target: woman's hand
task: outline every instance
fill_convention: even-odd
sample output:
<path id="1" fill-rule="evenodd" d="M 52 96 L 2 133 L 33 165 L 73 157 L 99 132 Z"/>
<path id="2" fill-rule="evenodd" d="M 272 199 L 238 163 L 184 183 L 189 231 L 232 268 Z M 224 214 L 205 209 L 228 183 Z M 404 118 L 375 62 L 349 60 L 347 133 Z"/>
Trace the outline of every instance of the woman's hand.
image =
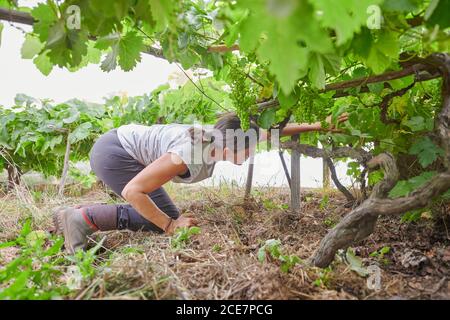
<path id="1" fill-rule="evenodd" d="M 336 129 L 332 122 L 332 117 L 331 115 L 326 118 L 326 120 L 329 124 L 328 128 L 324 128 L 321 126 L 321 122 L 316 122 L 311 124 L 307 123 L 290 123 L 285 126 L 281 131 L 280 136 L 292 136 L 304 132 L 320 131 L 343 132 L 339 129 Z M 346 121 L 348 118 L 348 113 L 342 113 L 338 118 L 339 123 Z M 268 136 L 267 132 L 261 129 L 260 142 L 266 140 L 267 140 Z"/>
<path id="2" fill-rule="evenodd" d="M 190 215 L 188 214 L 184 214 L 186 215 L 182 215 L 175 220 L 176 219 L 173 219 L 166 232 L 169 235 L 173 235 L 175 232 L 177 228 L 189 227 L 198 225 L 197 224 L 197 220 Z"/>
<path id="3" fill-rule="evenodd" d="M 335 126 L 332 122 L 332 117 L 331 115 L 326 118 L 326 121 L 329 125 L 327 129 L 326 130 L 334 132 L 340 132 L 343 130 L 338 129 L 337 130 Z M 347 120 L 348 120 L 348 113 L 345 112 L 339 116 L 338 117 L 338 123 L 341 123 Z"/>

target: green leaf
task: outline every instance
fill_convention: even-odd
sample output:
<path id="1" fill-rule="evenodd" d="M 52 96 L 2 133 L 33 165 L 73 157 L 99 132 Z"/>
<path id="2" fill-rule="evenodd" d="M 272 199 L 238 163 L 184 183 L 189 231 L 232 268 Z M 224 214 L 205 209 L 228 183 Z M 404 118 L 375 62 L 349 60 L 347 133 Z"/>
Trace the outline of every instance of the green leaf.
<path id="1" fill-rule="evenodd" d="M 86 122 L 84 123 L 83 123 L 79 126 L 72 132 L 70 133 L 69 138 L 70 143 L 72 144 L 85 139 L 90 135 L 92 127 L 92 125 L 90 122 Z"/>
<path id="2" fill-rule="evenodd" d="M 265 261 L 266 255 L 266 250 L 264 246 L 262 247 L 258 250 L 257 257 L 259 262 L 260 261 L 261 263 Z"/>
<path id="3" fill-rule="evenodd" d="M 450 27 L 450 20 L 448 14 L 450 11 L 450 0 L 432 0 L 429 6 L 426 11 L 425 16 L 426 24 L 431 27 L 438 25 L 441 29 L 445 29 Z"/>
<path id="4" fill-rule="evenodd" d="M 280 104 L 281 108 L 290 108 L 298 103 L 299 98 L 297 93 L 294 92 L 294 91 L 287 95 L 282 91 L 281 91 L 277 93 L 277 96 L 276 96 Z"/>
<path id="5" fill-rule="evenodd" d="M 108 72 L 113 70 L 116 68 L 117 64 L 118 49 L 119 47 L 118 42 L 111 47 L 111 51 L 106 55 L 100 66 L 103 71 Z"/>
<path id="6" fill-rule="evenodd" d="M 55 24 L 51 28 L 49 32 L 49 36 L 45 47 L 49 49 L 48 56 L 53 64 L 56 64 L 61 67 L 74 67 L 79 66 L 87 52 L 87 46 L 88 40 L 87 31 L 83 29 L 81 30 L 68 30 L 65 26 L 65 20 L 61 19 Z"/>
<path id="7" fill-rule="evenodd" d="M 64 40 L 65 42 L 66 35 L 65 26 L 65 22 L 64 20 L 60 20 L 50 28 L 49 31 L 48 37 L 46 41 L 46 47 L 49 48 L 54 48 L 58 46 L 59 45 L 65 45 Z"/>
<path id="8" fill-rule="evenodd" d="M 151 11 L 153 18 L 156 22 L 156 28 L 158 31 L 162 31 L 166 28 L 169 23 L 170 22 L 173 10 L 173 3 L 172 1 L 162 0 L 149 0 Z"/>
<path id="9" fill-rule="evenodd" d="M 371 49 L 372 43 L 374 40 L 372 35 L 369 29 L 367 28 L 362 28 L 361 32 L 355 35 L 352 42 L 351 47 L 352 50 L 359 56 L 364 59 L 368 59 Z"/>
<path id="10" fill-rule="evenodd" d="M 376 42 L 372 43 L 368 57 L 364 59 L 367 66 L 369 67 L 377 74 L 381 73 L 387 69 L 391 65 L 392 61 L 398 59 L 399 47 L 398 40 L 395 34 L 396 33 L 384 31 L 379 34 Z"/>
<path id="11" fill-rule="evenodd" d="M 414 75 L 410 75 L 402 78 L 389 81 L 389 83 L 394 90 L 399 90 L 408 86 L 414 82 Z"/>
<path id="12" fill-rule="evenodd" d="M 27 244 L 32 247 L 33 247 L 40 242 L 41 243 L 47 238 L 47 234 L 45 231 L 41 230 L 34 230 L 36 231 L 31 231 L 26 237 L 25 239 Z"/>
<path id="13" fill-rule="evenodd" d="M 260 46 L 257 52 L 261 59 L 270 61 L 269 70 L 276 76 L 281 88 L 285 94 L 289 94 L 294 87 L 298 79 L 305 75 L 308 58 L 307 49 L 300 47 L 295 39 L 299 37 L 298 36 L 291 24 L 285 21 L 272 21 L 273 24 L 267 32 L 267 38 Z"/>
<path id="14" fill-rule="evenodd" d="M 44 45 L 45 44 L 41 43 L 39 39 L 31 34 L 28 34 L 25 36 L 25 40 L 22 46 L 21 51 L 21 55 L 23 59 L 32 59 L 35 55 L 39 54 L 42 49 L 43 49 Z"/>
<path id="15" fill-rule="evenodd" d="M 422 166 L 424 168 L 431 164 L 440 156 L 444 156 L 444 151 L 439 147 L 434 144 L 429 137 L 423 137 L 412 145 L 409 151 L 410 154 L 418 156 L 419 162 Z"/>
<path id="16" fill-rule="evenodd" d="M 310 0 L 311 4 L 316 8 L 316 10 L 321 12 L 321 21 L 323 26 L 336 30 L 337 41 L 337 45 L 341 45 L 351 39 L 354 33 L 359 31 L 364 24 L 365 26 L 368 18 L 367 8 L 373 5 L 377 5 L 383 2 L 382 0 L 340 0 L 338 6 L 335 0 Z"/>
<path id="17" fill-rule="evenodd" d="M 63 136 L 61 135 L 58 136 L 50 138 L 52 139 L 47 139 L 41 149 L 41 154 L 44 155 L 47 150 L 52 150 L 56 147 L 54 146 L 61 144 L 63 140 Z"/>
<path id="18" fill-rule="evenodd" d="M 32 230 L 31 223 L 32 225 L 32 219 L 28 218 L 24 223 L 21 230 L 20 235 L 21 237 L 25 238 Z"/>
<path id="19" fill-rule="evenodd" d="M 10 241 L 8 242 L 4 242 L 0 243 L 0 249 L 11 247 L 16 245 L 18 244 L 14 241 Z"/>
<path id="20" fill-rule="evenodd" d="M 412 0 L 385 0 L 382 6 L 382 9 L 387 11 L 396 12 L 409 12 L 413 11 L 417 9 L 417 5 L 416 1 Z"/>
<path id="21" fill-rule="evenodd" d="M 407 126 L 414 132 L 416 132 L 424 130 L 432 130 L 434 126 L 433 121 L 433 119 L 426 119 L 426 120 L 421 116 L 415 116 L 411 118 L 403 121 L 402 122 L 403 124 Z"/>
<path id="22" fill-rule="evenodd" d="M 119 60 L 118 62 L 121 68 L 125 71 L 129 71 L 133 69 L 136 65 L 136 63 L 141 61 L 141 51 L 144 49 L 143 38 L 135 32 L 129 32 L 124 36 L 122 37 L 119 43 L 118 54 Z"/>
<path id="23" fill-rule="evenodd" d="M 52 63 L 47 55 L 47 51 L 44 51 L 36 57 L 33 61 L 36 66 L 40 72 L 46 76 L 49 75 L 53 68 L 53 64 Z"/>
<path id="24" fill-rule="evenodd" d="M 370 92 L 374 93 L 378 95 L 383 91 L 384 87 L 384 83 L 383 82 L 379 82 L 377 83 L 371 83 L 367 85 L 370 91 Z"/>
<path id="25" fill-rule="evenodd" d="M 120 41 L 120 37 L 121 37 L 120 33 L 115 32 L 117 33 L 112 33 L 106 36 L 98 38 L 95 43 L 95 48 L 102 49 L 100 50 L 105 50 L 112 46 Z"/>
<path id="26" fill-rule="evenodd" d="M 11 294 L 12 295 L 14 295 L 21 291 L 26 287 L 28 280 L 30 276 L 30 271 L 26 271 L 21 273 L 16 277 L 14 282 L 6 289 L 0 293 L 0 297 L 1 297 L 7 292 Z M 6 297 L 8 296 L 7 294 Z M 5 298 L 4 296 L 3 299 Z"/>
<path id="27" fill-rule="evenodd" d="M 309 67 L 310 69 L 309 74 L 309 78 L 314 87 L 318 88 L 319 89 L 324 89 L 325 87 L 325 75 L 326 77 L 325 70 L 323 61 L 321 55 L 314 53 L 310 55 L 309 62 Z"/>
<path id="28" fill-rule="evenodd" d="M 346 259 L 348 263 L 351 270 L 356 272 L 360 276 L 364 277 L 368 276 L 369 272 L 368 272 L 367 268 L 363 267 L 361 258 L 357 257 L 351 248 L 348 248 L 346 252 Z"/>
<path id="29" fill-rule="evenodd" d="M 200 228 L 196 226 L 193 226 L 188 229 L 188 234 L 191 235 L 195 235 L 200 234 L 201 230 Z"/>
<path id="30" fill-rule="evenodd" d="M 416 209 L 404 213 L 401 217 L 401 221 L 402 223 L 407 222 L 414 222 L 420 219 L 422 214 L 424 211 L 424 209 Z"/>
<path id="31" fill-rule="evenodd" d="M 17 1 L 7 0 L 0 0 L 0 7 L 6 8 L 9 9 L 14 9 L 17 5 Z"/>
<path id="32" fill-rule="evenodd" d="M 240 44 L 244 52 L 251 53 L 261 41 L 261 43 L 257 51 L 258 56 L 262 61 L 267 62 L 269 71 L 274 75 L 282 90 L 285 94 L 289 94 L 295 86 L 297 81 L 307 73 L 309 47 L 302 47 L 299 42 L 302 40 L 306 42 L 308 37 L 307 33 L 302 30 L 301 25 L 305 23 L 316 23 L 311 14 L 303 15 L 301 9 L 302 7 L 297 3 L 282 10 L 284 14 L 280 15 L 268 9 L 275 3 L 268 3 L 256 1 L 241 3 L 239 1 L 237 5 L 250 10 L 248 17 L 243 22 L 241 26 L 241 33 Z M 298 19 L 298 15 L 302 15 L 302 19 Z"/>
<path id="33" fill-rule="evenodd" d="M 53 243 L 53 245 L 45 251 L 43 255 L 46 256 L 52 256 L 60 252 L 62 247 L 64 244 L 64 238 L 60 237 Z"/>
<path id="34" fill-rule="evenodd" d="M 31 12 L 31 16 L 37 21 L 33 25 L 33 30 L 35 34 L 37 34 L 41 42 L 46 42 L 49 34 L 49 30 L 55 21 L 59 20 L 55 13 L 50 6 L 46 4 L 40 3 L 37 7 L 33 8 Z"/>
<path id="35" fill-rule="evenodd" d="M 108 72 L 115 69 L 117 65 L 117 59 L 120 66 L 124 71 L 131 71 L 141 59 L 141 52 L 144 48 L 143 38 L 133 31 L 131 31 L 122 36 L 119 34 L 112 34 L 97 40 L 95 47 L 101 49 L 105 49 L 111 46 L 111 50 L 105 57 L 101 64 L 101 70 Z"/>
<path id="36" fill-rule="evenodd" d="M 69 108 L 69 113 L 70 113 L 68 117 L 65 118 L 61 121 L 66 124 L 70 124 L 79 120 L 81 115 L 79 111 L 77 109 L 73 108 L 71 108 L 70 110 Z"/>
<path id="37" fill-rule="evenodd" d="M 274 108 L 270 108 L 265 110 L 264 110 L 260 116 L 259 115 L 258 121 L 259 125 L 264 129 L 269 129 L 275 121 L 276 110 Z"/>
<path id="38" fill-rule="evenodd" d="M 389 197 L 394 198 L 406 196 L 411 192 L 415 190 L 424 184 L 429 181 L 436 175 L 436 171 L 431 171 L 427 172 L 424 172 L 420 175 L 412 178 L 408 180 L 404 180 L 398 181 L 394 187 L 389 193 Z"/>

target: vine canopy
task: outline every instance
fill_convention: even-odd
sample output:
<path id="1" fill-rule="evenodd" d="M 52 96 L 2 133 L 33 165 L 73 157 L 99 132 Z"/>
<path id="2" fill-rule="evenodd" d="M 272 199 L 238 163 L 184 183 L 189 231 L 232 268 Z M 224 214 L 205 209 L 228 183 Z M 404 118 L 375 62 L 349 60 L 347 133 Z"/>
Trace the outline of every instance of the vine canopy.
<path id="1" fill-rule="evenodd" d="M 305 85 L 318 89 L 323 89 L 328 78 L 342 76 L 342 70 L 357 63 L 367 68 L 368 72 L 377 74 L 389 69 L 397 69 L 401 61 L 400 53 L 407 53 L 411 56 L 425 56 L 432 52 L 447 52 L 450 44 L 448 33 L 450 23 L 447 15 L 450 10 L 450 0 L 421 1 L 417 0 L 305 0 L 255 0 L 221 1 L 192 0 L 176 1 L 150 0 L 118 0 L 113 2 L 98 0 L 47 1 L 34 7 L 17 7 L 13 0 L 0 0 L 3 19 L 17 21 L 10 12 L 19 13 L 20 22 L 33 24 L 33 28 L 27 35 L 21 51 L 23 58 L 32 59 L 42 73 L 49 74 L 55 65 L 73 71 L 92 63 L 99 64 L 104 71 L 110 71 L 118 67 L 126 71 L 132 70 L 140 60 L 143 52 L 166 58 L 170 61 L 179 61 L 184 68 L 203 67 L 213 70 L 218 77 L 228 79 L 230 69 L 237 67 L 248 73 L 253 73 L 255 79 L 266 88 L 275 85 L 275 90 L 266 90 L 262 95 L 291 95 L 299 85 Z M 240 54 L 231 54 L 234 49 Z"/>

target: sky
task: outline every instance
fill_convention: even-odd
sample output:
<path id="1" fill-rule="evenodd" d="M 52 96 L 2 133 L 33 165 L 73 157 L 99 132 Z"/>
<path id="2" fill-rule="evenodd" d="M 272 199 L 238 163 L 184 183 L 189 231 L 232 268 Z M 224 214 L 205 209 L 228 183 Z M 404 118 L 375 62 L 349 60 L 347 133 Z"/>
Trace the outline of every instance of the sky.
<path id="1" fill-rule="evenodd" d="M 28 26 L 18 25 L 14 27 L 5 22 L 0 48 L 0 105 L 11 106 L 14 102 L 15 94 L 23 93 L 36 98 L 49 98 L 57 102 L 61 102 L 74 98 L 95 102 L 102 102 L 102 98 L 112 94 L 126 93 L 130 96 L 140 95 L 148 93 L 160 85 L 168 82 L 171 77 L 180 77 L 180 69 L 174 64 L 170 64 L 166 60 L 143 54 L 141 62 L 131 71 L 125 72 L 118 69 L 107 73 L 102 71 L 98 65 L 90 65 L 73 73 L 55 66 L 49 76 L 44 76 L 35 66 L 31 60 L 21 59 L 20 51 L 24 38 L 23 30 L 29 30 Z M 259 153 L 256 157 L 254 181 L 255 185 L 266 186 L 287 186 L 287 181 L 284 174 L 277 151 Z M 244 162 L 243 166 L 236 166 L 226 162 L 220 162 L 216 167 L 213 177 L 201 183 L 205 185 L 216 185 L 222 182 L 233 182 L 244 186 L 248 164 Z M 301 157 L 301 185 L 307 187 L 320 187 L 322 182 L 322 163 L 321 159 L 316 159 Z M 349 185 L 350 181 L 345 174 L 345 165 L 339 165 L 336 170 L 344 185 Z M 35 3 L 38 1 L 21 1 L 21 4 Z M 289 156 L 286 152 L 285 157 L 290 168 Z"/>
<path id="2" fill-rule="evenodd" d="M 79 97 L 94 102 L 101 102 L 103 97 L 115 93 L 126 92 L 131 96 L 148 93 L 160 85 L 167 82 L 170 74 L 180 71 L 177 66 L 166 61 L 143 53 L 141 62 L 131 72 L 125 72 L 119 69 L 107 73 L 102 71 L 98 65 L 90 65 L 73 73 L 56 66 L 48 76 L 44 76 L 35 66 L 32 60 L 21 59 L 20 51 L 24 38 L 23 32 L 5 23 L 2 35 L 2 42 L 0 48 L 0 70 L 1 74 L 0 97 L 0 104 L 7 106 L 13 104 L 15 95 L 20 92 L 38 98 L 52 98 L 58 103 L 75 97 Z"/>

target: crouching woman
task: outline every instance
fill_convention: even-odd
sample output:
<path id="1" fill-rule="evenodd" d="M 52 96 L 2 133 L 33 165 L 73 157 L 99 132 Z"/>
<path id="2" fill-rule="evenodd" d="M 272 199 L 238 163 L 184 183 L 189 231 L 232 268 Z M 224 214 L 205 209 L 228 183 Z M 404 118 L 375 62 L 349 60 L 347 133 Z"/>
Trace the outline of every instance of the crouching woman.
<path id="1" fill-rule="evenodd" d="M 132 124 L 119 127 L 104 134 L 95 143 L 90 154 L 91 168 L 98 178 L 127 202 L 122 204 L 93 204 L 59 208 L 54 211 L 53 216 L 57 232 L 64 235 L 66 248 L 71 254 L 80 249 L 85 249 L 88 236 L 97 231 L 119 230 L 126 229 L 136 231 L 140 230 L 160 233 L 173 234 L 177 228 L 192 226 L 198 224 L 194 217 L 181 214 L 162 186 L 169 181 L 180 183 L 195 183 L 211 176 L 217 161 L 228 161 L 240 165 L 254 152 L 257 143 L 251 139 L 239 139 L 238 132 L 247 136 L 247 132 L 242 132 L 239 118 L 234 115 L 221 117 L 214 126 L 213 134 L 208 134 L 208 130 L 196 130 L 192 126 L 183 124 L 174 124 L 145 126 Z M 281 136 L 292 135 L 307 131 L 322 130 L 319 122 L 312 124 L 288 124 L 280 134 Z M 250 130 L 255 130 L 259 142 L 267 139 L 267 133 L 252 124 Z M 339 117 L 338 122 L 346 121 L 347 115 Z M 193 154 L 200 149 L 200 157 Z M 329 116 L 328 122 L 332 122 Z M 229 134 L 236 131 L 234 135 Z"/>

